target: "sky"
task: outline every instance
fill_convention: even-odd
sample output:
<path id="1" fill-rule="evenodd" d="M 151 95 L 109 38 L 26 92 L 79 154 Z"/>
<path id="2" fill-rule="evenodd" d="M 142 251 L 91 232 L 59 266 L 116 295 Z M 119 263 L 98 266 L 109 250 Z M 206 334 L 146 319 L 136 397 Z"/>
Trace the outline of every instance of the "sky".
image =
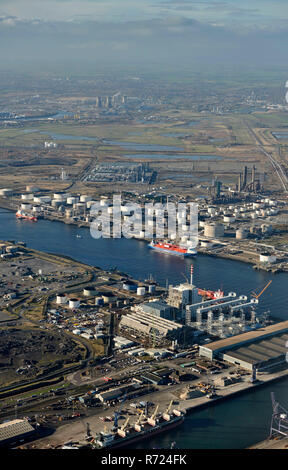
<path id="1" fill-rule="evenodd" d="M 200 67 L 204 65 L 272 66 L 287 65 L 288 13 L 288 0 L 197 0 L 8 0 L 0 0 L 0 58 L 2 65 L 26 62 L 36 64 L 42 62 L 93 63 L 101 68 L 101 64 L 129 66 L 153 68 L 170 67 Z"/>

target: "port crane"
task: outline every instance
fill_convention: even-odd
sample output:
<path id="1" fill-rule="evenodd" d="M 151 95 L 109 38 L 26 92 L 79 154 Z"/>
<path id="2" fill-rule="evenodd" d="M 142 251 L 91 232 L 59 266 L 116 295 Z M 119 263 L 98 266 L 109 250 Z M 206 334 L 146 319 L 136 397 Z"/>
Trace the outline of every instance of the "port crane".
<path id="1" fill-rule="evenodd" d="M 144 410 L 140 410 L 139 416 L 134 426 L 135 430 L 139 432 L 140 430 L 141 432 L 141 420 L 144 413 Z"/>
<path id="2" fill-rule="evenodd" d="M 128 416 L 128 417 L 122 426 L 118 431 L 118 433 L 121 437 L 125 437 L 126 435 L 126 429 L 130 420 L 130 416 Z"/>
<path id="3" fill-rule="evenodd" d="M 274 392 L 272 392 L 271 395 L 272 403 L 272 407 L 273 411 L 272 416 L 270 430 L 270 440 L 273 436 L 275 432 L 277 434 L 279 435 L 287 437 L 288 435 L 288 414 L 287 410 L 278 403 L 275 399 Z"/>
<path id="4" fill-rule="evenodd" d="M 172 399 L 169 404 L 167 408 L 165 413 L 167 413 L 167 415 L 170 411 L 172 407 L 173 403 L 174 400 Z"/>
<path id="5" fill-rule="evenodd" d="M 252 296 L 257 299 L 260 298 L 260 297 L 264 292 L 270 285 L 272 282 L 272 280 L 270 280 L 261 291 L 259 294 L 257 294 L 254 292 L 252 292 L 251 296 Z"/>
<path id="6" fill-rule="evenodd" d="M 157 405 L 155 409 L 150 418 L 148 418 L 148 424 L 152 425 L 150 426 L 155 426 L 156 422 L 155 420 L 159 407 L 159 405 Z"/>
<path id="7" fill-rule="evenodd" d="M 118 428 L 118 420 L 121 413 L 121 411 L 126 400 L 127 394 L 126 392 L 125 394 L 122 403 L 121 403 L 119 408 L 117 412 L 116 410 L 114 413 L 114 424 L 112 430 L 117 430 Z"/>
<path id="8" fill-rule="evenodd" d="M 166 411 L 163 412 L 163 415 L 162 415 L 165 420 L 170 420 L 170 411 L 172 407 L 173 403 L 174 400 L 172 399 L 169 404 L 166 410 Z"/>

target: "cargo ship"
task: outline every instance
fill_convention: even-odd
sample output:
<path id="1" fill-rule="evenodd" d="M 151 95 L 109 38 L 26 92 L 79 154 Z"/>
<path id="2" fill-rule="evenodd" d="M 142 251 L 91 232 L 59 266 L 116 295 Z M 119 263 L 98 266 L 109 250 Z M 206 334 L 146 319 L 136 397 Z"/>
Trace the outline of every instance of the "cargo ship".
<path id="1" fill-rule="evenodd" d="M 99 449 L 112 448 L 118 448 L 126 446 L 132 446 L 136 443 L 147 438 L 151 438 L 167 430 L 170 430 L 180 425 L 185 420 L 185 411 L 173 410 L 171 414 L 167 411 L 158 417 L 155 416 L 158 409 L 158 405 L 155 411 L 151 417 L 146 419 L 144 423 L 140 421 L 142 416 L 141 413 L 136 423 L 132 426 L 128 427 L 128 424 L 130 417 L 128 417 L 122 427 L 117 429 L 116 431 L 109 431 L 105 430 L 96 435 L 92 442 L 93 448 Z"/>
<path id="2" fill-rule="evenodd" d="M 35 222 L 37 222 L 37 217 L 27 213 L 19 209 L 16 213 L 16 217 L 19 219 L 28 220 Z"/>
<path id="3" fill-rule="evenodd" d="M 156 242 L 152 241 L 148 246 L 156 251 L 168 254 L 186 257 L 190 257 L 198 255 L 197 254 L 197 250 L 188 246 L 183 246 L 169 243 L 161 242 Z"/>

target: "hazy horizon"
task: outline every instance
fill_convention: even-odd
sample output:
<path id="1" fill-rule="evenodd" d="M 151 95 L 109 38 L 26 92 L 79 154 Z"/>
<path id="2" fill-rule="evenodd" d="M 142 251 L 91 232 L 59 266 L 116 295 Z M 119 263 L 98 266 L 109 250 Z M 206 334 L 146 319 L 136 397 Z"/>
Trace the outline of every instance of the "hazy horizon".
<path id="1" fill-rule="evenodd" d="M 156 72 L 167 69 L 200 70 L 216 66 L 241 67 L 254 69 L 261 68 L 285 67 L 286 47 L 288 36 L 288 4 L 282 0 L 271 3 L 265 0 L 194 1 L 190 0 L 142 0 L 138 2 L 127 0 L 86 0 L 82 1 L 66 0 L 9 0 L 0 0 L 0 34 L 2 46 L 0 53 L 2 69 L 15 69 L 22 66 L 48 68 L 59 67 L 78 70 L 84 67 L 99 69 L 104 68 L 108 69 L 152 70 Z"/>

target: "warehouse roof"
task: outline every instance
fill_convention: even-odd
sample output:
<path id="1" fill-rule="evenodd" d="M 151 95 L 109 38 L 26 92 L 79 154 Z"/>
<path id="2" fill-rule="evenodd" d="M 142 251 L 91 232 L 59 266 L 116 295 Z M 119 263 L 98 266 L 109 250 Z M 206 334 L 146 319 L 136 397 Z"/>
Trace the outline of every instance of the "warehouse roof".
<path id="1" fill-rule="evenodd" d="M 275 337 L 268 338 L 262 341 L 258 341 L 255 343 L 240 347 L 227 352 L 227 356 L 230 356 L 239 360 L 247 362 L 251 364 L 255 364 L 265 362 L 271 360 L 276 359 L 281 356 L 284 356 L 288 350 L 285 346 L 288 336 L 287 334 L 283 334 Z"/>
<path id="2" fill-rule="evenodd" d="M 234 336 L 226 338 L 221 340 L 206 344 L 202 346 L 213 351 L 224 349 L 232 348 L 232 347 L 242 343 L 254 341 L 263 338 L 267 336 L 280 334 L 281 332 L 288 331 L 288 321 L 282 322 L 265 327 L 260 328 L 256 330 L 251 331 Z"/>
<path id="3" fill-rule="evenodd" d="M 33 427 L 31 426 L 27 420 L 17 419 L 0 424 L 0 442 L 3 441 L 22 436 L 24 435 L 35 431 Z"/>

